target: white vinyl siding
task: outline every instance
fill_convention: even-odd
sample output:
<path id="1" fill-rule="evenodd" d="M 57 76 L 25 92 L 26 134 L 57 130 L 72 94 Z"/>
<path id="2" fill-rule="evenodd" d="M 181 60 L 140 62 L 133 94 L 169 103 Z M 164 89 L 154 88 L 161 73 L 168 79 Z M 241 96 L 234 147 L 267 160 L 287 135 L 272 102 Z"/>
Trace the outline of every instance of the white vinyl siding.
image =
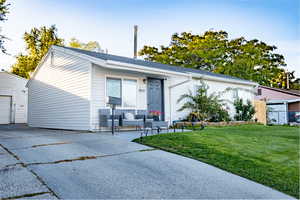
<path id="1" fill-rule="evenodd" d="M 0 72 L 0 96 L 6 96 L 10 97 L 11 101 L 10 110 L 10 122 L 8 123 L 27 123 L 27 89 L 26 87 L 27 79 L 22 78 L 13 74 L 12 74 L 5 72 Z"/>
<path id="2" fill-rule="evenodd" d="M 49 53 L 44 62 L 37 72 L 35 76 L 28 85 L 29 93 L 29 118 L 28 122 L 29 126 L 37 127 L 78 130 L 90 130 L 90 68 L 91 64 L 88 61 L 56 50 L 53 53 L 53 58 L 51 62 L 51 53 Z"/>
<path id="3" fill-rule="evenodd" d="M 221 92 L 225 91 L 228 88 L 239 88 L 238 92 L 229 91 L 223 94 L 219 97 L 224 100 L 228 109 L 230 116 L 233 117 L 235 113 L 235 109 L 232 103 L 237 96 L 241 98 L 246 102 L 246 100 L 250 100 L 252 102 L 254 98 L 254 90 L 253 86 L 244 85 L 225 82 L 208 80 L 204 80 L 204 83 L 208 85 L 209 87 L 208 91 L 208 95 L 215 93 L 217 96 Z M 188 115 L 190 111 L 186 110 L 182 111 L 177 111 L 181 107 L 185 101 L 184 100 L 179 103 L 176 102 L 182 94 L 186 94 L 190 91 L 195 94 L 195 90 L 196 86 L 200 84 L 199 80 L 194 79 L 189 82 L 179 86 L 172 89 L 171 96 L 172 117 L 171 120 L 184 119 Z M 184 81 L 185 79 L 178 77 L 177 78 L 173 78 L 174 82 L 181 82 L 178 80 Z"/>

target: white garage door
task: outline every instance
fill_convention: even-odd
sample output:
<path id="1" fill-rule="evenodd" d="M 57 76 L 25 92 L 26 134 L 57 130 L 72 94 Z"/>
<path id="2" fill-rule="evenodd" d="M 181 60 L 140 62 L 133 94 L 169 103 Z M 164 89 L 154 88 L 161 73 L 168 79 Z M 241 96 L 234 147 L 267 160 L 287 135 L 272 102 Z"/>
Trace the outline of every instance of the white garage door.
<path id="1" fill-rule="evenodd" d="M 11 97 L 4 96 L 0 96 L 0 124 L 9 124 L 10 122 L 11 101 Z"/>

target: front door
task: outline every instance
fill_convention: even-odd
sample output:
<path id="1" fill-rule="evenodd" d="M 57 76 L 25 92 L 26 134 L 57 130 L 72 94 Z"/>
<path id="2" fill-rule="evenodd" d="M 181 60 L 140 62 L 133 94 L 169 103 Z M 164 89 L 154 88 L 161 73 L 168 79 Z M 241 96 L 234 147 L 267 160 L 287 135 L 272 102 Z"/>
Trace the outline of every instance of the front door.
<path id="1" fill-rule="evenodd" d="M 162 79 L 148 78 L 147 83 L 147 103 L 148 111 L 159 111 L 163 114 L 161 114 L 161 119 L 164 120 L 164 112 L 163 95 L 164 97 L 163 90 L 163 81 Z"/>

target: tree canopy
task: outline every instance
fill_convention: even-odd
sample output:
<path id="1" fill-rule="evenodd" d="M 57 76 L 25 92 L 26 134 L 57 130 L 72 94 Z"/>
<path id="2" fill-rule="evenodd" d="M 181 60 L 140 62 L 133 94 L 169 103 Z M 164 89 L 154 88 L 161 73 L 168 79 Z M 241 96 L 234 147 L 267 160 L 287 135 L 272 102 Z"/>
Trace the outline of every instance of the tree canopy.
<path id="1" fill-rule="evenodd" d="M 6 15 L 9 13 L 8 8 L 10 4 L 6 3 L 6 0 L 0 0 L 0 22 L 5 21 L 6 19 Z M 4 53 L 6 53 L 6 50 L 3 45 L 4 44 L 4 40 L 7 39 L 5 36 L 0 34 L 0 51 Z M 0 33 L 1 31 L 1 26 L 0 28 Z"/>
<path id="2" fill-rule="evenodd" d="M 49 27 L 44 26 L 37 28 L 32 28 L 30 32 L 25 32 L 23 38 L 26 45 L 26 54 L 20 53 L 16 58 L 16 62 L 11 68 L 12 73 L 16 74 L 25 78 L 30 78 L 30 73 L 34 71 L 38 64 L 47 52 L 52 45 L 59 45 L 64 46 L 64 40 L 58 36 L 57 32 L 57 28 L 53 25 Z M 95 41 L 90 41 L 86 43 L 80 42 L 77 38 L 72 38 L 69 44 L 70 47 L 78 48 L 87 50 L 96 51 L 101 51 L 99 43 Z"/>
<path id="3" fill-rule="evenodd" d="M 69 42 L 69 46 L 75 48 L 77 48 L 85 50 L 100 52 L 102 51 L 100 45 L 97 41 L 90 41 L 86 43 L 81 42 L 77 39 L 75 38 L 71 38 L 71 41 Z"/>
<path id="4" fill-rule="evenodd" d="M 167 46 L 160 46 L 160 48 L 145 45 L 139 53 L 140 56 L 144 56 L 146 60 L 185 67 L 205 70 L 237 77 L 257 82 L 262 85 L 277 87 L 281 86 L 277 84 L 273 85 L 276 78 L 278 79 L 280 73 L 285 72 L 282 68 L 286 66 L 283 55 L 275 53 L 276 48 L 256 39 L 251 40 L 247 40 L 243 37 L 233 39 L 229 39 L 227 31 L 214 31 L 210 30 L 201 35 L 196 35 L 186 32 L 180 34 L 176 33 L 172 35 L 170 44 Z"/>
<path id="5" fill-rule="evenodd" d="M 16 62 L 12 67 L 12 71 L 15 75 L 16 74 L 25 78 L 29 78 L 30 74 L 30 72 L 33 72 L 37 66 L 40 61 L 47 52 L 49 48 L 53 45 L 63 45 L 63 39 L 58 37 L 56 28 L 53 24 L 52 26 L 48 28 L 44 26 L 43 26 L 39 28 L 34 28 L 29 32 L 25 32 L 24 36 L 23 38 L 26 44 L 26 50 L 27 54 L 26 55 L 20 54 L 16 57 Z"/>

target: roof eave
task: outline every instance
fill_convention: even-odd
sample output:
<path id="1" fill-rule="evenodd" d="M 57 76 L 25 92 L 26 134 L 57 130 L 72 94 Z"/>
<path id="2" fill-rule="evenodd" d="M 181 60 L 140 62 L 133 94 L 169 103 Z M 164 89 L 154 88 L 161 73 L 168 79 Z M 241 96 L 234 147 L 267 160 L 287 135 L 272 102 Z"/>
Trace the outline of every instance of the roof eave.
<path id="1" fill-rule="evenodd" d="M 191 76 L 197 78 L 201 78 L 206 80 L 210 80 L 230 83 L 239 84 L 245 85 L 258 86 L 258 84 L 254 82 L 234 79 L 203 74 L 199 73 L 187 72 L 178 72 L 174 71 L 155 68 L 149 67 L 143 65 L 139 65 L 122 62 L 110 60 L 105 60 L 84 54 L 68 49 L 58 46 L 53 45 L 46 54 L 38 65 L 33 74 L 28 82 L 27 82 L 26 86 L 27 88 L 29 84 L 31 80 L 32 80 L 42 64 L 44 63 L 45 58 L 49 55 L 51 51 L 58 51 L 73 55 L 91 62 L 102 67 L 118 69 L 124 70 L 125 69 L 131 71 L 137 71 L 163 75 L 167 76 L 174 75 L 185 76 L 189 77 Z"/>
<path id="2" fill-rule="evenodd" d="M 128 70 L 135 71 L 139 70 L 143 70 L 143 72 L 146 68 L 149 72 L 154 73 L 159 72 L 160 74 L 163 73 L 175 75 L 185 76 L 189 76 L 192 74 L 194 75 L 192 76 L 197 78 L 201 77 L 204 79 L 218 81 L 238 84 L 255 86 L 255 87 L 259 86 L 259 84 L 255 82 L 244 80 L 240 80 L 232 78 L 228 78 L 224 77 L 209 75 L 199 73 L 189 72 L 178 72 L 170 70 L 161 69 L 150 67 L 146 67 L 148 66 L 134 64 L 130 63 L 111 60 L 104 60 L 100 58 L 95 58 L 95 57 L 80 53 L 77 52 L 72 50 L 57 46 L 53 46 L 53 49 L 57 49 L 66 52 L 72 53 L 72 54 L 89 60 L 93 63 L 99 65 L 103 67 L 111 67 L 122 66 L 121 70 L 125 67 L 130 67 L 126 69 Z"/>
<path id="3" fill-rule="evenodd" d="M 226 78 L 213 76 L 201 74 L 196 73 L 192 73 L 193 78 L 194 77 L 201 78 L 205 80 L 210 80 L 223 82 L 230 83 L 246 85 L 250 85 L 255 87 L 259 86 L 259 84 L 255 82 L 239 80 L 235 79 Z"/>

